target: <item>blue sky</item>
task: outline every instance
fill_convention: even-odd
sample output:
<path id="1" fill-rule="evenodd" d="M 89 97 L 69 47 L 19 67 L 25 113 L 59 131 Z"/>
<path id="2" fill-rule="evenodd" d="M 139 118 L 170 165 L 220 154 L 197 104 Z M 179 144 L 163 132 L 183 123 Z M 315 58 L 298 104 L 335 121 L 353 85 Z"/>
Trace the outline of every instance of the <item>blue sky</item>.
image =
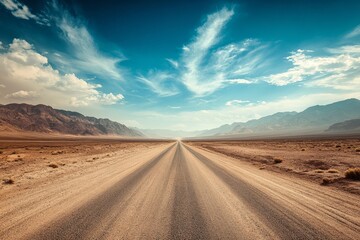
<path id="1" fill-rule="evenodd" d="M 227 123 L 238 122 L 260 117 L 280 111 L 300 111 L 312 105 L 325 104 L 353 97 L 360 99 L 360 1 L 215 1 L 100 1 L 48 1 L 0 0 L 0 103 L 23 102 L 34 104 L 43 103 L 58 108 L 67 109 L 98 117 L 106 117 L 138 128 L 162 128 L 184 130 L 199 130 L 212 128 Z"/>

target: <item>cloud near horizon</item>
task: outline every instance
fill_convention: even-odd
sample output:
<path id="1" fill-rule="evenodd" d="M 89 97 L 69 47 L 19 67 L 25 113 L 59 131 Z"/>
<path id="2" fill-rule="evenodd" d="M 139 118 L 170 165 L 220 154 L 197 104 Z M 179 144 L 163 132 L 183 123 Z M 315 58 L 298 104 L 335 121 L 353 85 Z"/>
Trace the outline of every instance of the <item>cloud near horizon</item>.
<path id="1" fill-rule="evenodd" d="M 330 50 L 329 54 L 325 56 L 310 56 L 314 51 L 298 49 L 285 59 L 292 63 L 293 67 L 284 72 L 271 75 L 263 78 L 269 83 L 278 86 L 282 86 L 305 81 L 307 86 L 316 86 L 337 89 L 349 90 L 360 87 L 359 75 L 360 75 L 360 49 L 359 45 L 355 45 L 351 46 L 344 46 Z"/>
<path id="2" fill-rule="evenodd" d="M 87 106 L 91 104 L 100 105 L 107 105 L 116 103 L 124 98 L 123 94 L 104 93 L 98 90 L 102 85 L 90 83 L 82 79 L 71 73 L 62 74 L 48 63 L 48 59 L 44 56 L 36 51 L 33 46 L 24 40 L 15 38 L 11 44 L 0 53 L 0 81 L 4 87 L 1 89 L 2 97 L 1 102 L 7 102 L 16 100 L 21 101 L 26 100 L 31 103 L 43 103 L 50 104 L 56 107 L 60 106 L 64 107 L 71 106 L 75 107 L 82 106 Z"/>

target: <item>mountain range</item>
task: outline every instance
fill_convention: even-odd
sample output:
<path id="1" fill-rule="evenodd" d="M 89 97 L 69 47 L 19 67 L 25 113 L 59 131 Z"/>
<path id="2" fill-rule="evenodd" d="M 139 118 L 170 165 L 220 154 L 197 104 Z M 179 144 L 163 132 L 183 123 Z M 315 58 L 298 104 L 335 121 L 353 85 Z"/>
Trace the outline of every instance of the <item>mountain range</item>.
<path id="1" fill-rule="evenodd" d="M 354 98 L 325 105 L 318 105 L 310 107 L 301 112 L 280 112 L 267 116 L 245 122 L 237 122 L 230 124 L 226 124 L 214 129 L 199 131 L 183 131 L 156 129 L 144 129 L 130 128 L 120 123 L 107 119 L 84 116 L 80 113 L 76 112 L 55 109 L 49 106 L 43 105 L 15 104 L 0 105 L 0 131 L 11 132 L 22 131 L 44 133 L 52 133 L 76 135 L 112 135 L 138 137 L 143 136 L 158 138 L 178 138 L 216 136 L 233 136 L 235 137 L 265 135 L 290 135 L 327 133 L 339 133 L 343 132 L 347 133 L 360 132 L 360 100 Z"/>
<path id="2" fill-rule="evenodd" d="M 17 104 L 10 104 L 6 105 L 0 105 L 0 125 L 2 130 L 9 131 L 23 131 L 43 133 L 52 133 L 76 135 L 113 135 L 137 137 L 144 135 L 141 132 L 131 129 L 120 123 L 112 121 L 108 119 L 88 117 L 76 112 L 54 109 L 52 107 L 40 104 L 41 105 Z"/>
<path id="3" fill-rule="evenodd" d="M 281 112 L 277 113 L 257 119 L 244 122 L 237 122 L 230 124 L 226 124 L 214 129 L 204 131 L 198 136 L 212 136 L 235 135 L 242 135 L 275 134 L 282 133 L 287 134 L 292 133 L 296 134 L 305 133 L 319 133 L 329 129 L 329 131 L 335 131 L 336 128 L 341 131 L 339 126 L 348 125 L 353 125 L 358 122 L 353 119 L 360 119 L 360 100 L 354 98 L 325 105 L 318 105 L 310 107 L 301 112 Z M 341 125 L 340 123 L 349 120 L 354 120 Z"/>

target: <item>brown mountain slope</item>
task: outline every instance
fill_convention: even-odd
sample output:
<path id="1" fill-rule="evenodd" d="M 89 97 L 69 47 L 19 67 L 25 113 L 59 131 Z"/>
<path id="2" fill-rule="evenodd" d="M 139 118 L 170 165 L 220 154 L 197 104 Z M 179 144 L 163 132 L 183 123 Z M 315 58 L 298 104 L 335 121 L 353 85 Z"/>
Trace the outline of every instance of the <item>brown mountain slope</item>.
<path id="1" fill-rule="evenodd" d="M 125 125 L 106 119 L 99 119 L 92 117 L 87 117 L 81 114 L 80 113 L 54 109 L 52 107 L 44 105 L 12 104 L 0 105 L 0 130 L 3 129 L 7 131 L 13 129 L 14 131 L 19 130 L 46 133 L 56 133 L 78 135 L 111 135 L 134 136 L 143 136 L 140 132 L 127 128 Z"/>

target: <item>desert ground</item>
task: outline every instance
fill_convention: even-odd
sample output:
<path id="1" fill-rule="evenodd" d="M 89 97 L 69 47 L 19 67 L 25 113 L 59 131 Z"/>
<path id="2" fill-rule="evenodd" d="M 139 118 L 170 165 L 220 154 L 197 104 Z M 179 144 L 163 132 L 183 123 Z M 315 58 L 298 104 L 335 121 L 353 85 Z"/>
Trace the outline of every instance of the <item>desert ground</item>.
<path id="1" fill-rule="evenodd" d="M 360 182 L 349 180 L 345 178 L 345 172 L 349 169 L 360 167 L 360 138 L 355 136 L 349 137 L 328 137 L 300 138 L 296 138 L 264 140 L 252 140 L 204 141 L 199 141 L 189 142 L 192 146 L 215 152 L 220 153 L 243 162 L 247 162 L 263 170 L 267 170 L 281 173 L 304 179 L 357 194 L 360 194 Z"/>
<path id="2" fill-rule="evenodd" d="M 360 142 L 357 138 L 336 140 L 332 139 L 231 141 L 209 141 L 195 142 L 112 139 L 70 139 L 14 139 L 8 138 L 0 141 L 0 175 L 2 182 L 0 186 L 0 239 L 360 239 L 360 205 L 359 182 L 344 179 L 345 169 L 359 166 Z M 323 177 L 332 180 L 323 185 Z"/>

